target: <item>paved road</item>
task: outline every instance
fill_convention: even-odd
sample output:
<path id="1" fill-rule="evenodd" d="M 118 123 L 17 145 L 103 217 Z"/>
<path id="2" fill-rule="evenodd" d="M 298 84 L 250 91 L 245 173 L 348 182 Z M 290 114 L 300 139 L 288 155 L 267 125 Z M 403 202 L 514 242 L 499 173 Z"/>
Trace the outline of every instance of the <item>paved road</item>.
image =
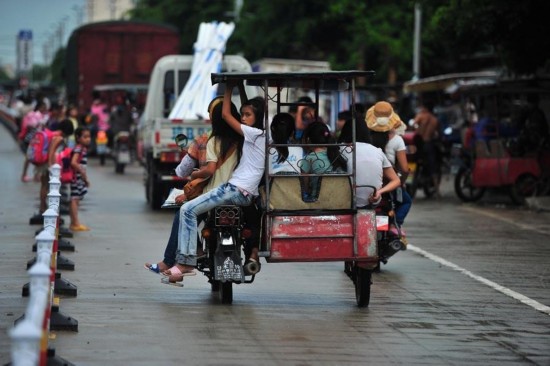
<path id="1" fill-rule="evenodd" d="M 62 254 L 76 263 L 75 271 L 60 271 L 63 277 L 78 287 L 78 296 L 60 298 L 60 312 L 78 320 L 79 332 L 55 332 L 50 344 L 61 357 L 77 365 L 327 365 L 369 364 L 392 365 L 550 365 L 550 315 L 535 308 L 537 304 L 549 307 L 550 215 L 510 207 L 506 198 L 498 195 L 488 197 L 483 205 L 462 205 L 456 201 L 446 182 L 443 200 L 430 201 L 417 197 L 407 223 L 410 241 L 416 249 L 397 254 L 373 279 L 371 303 L 368 309 L 357 309 L 352 284 L 343 273 L 343 263 L 265 264 L 253 285 L 234 286 L 234 305 L 224 306 L 211 294 L 204 276 L 187 279 L 183 289 L 160 284 L 160 278 L 144 270 L 142 262 L 160 259 L 171 222 L 171 212 L 151 213 L 144 203 L 141 169 L 136 165 L 129 168 L 124 176 L 115 175 L 112 164 L 102 168 L 92 159 L 90 171 L 92 186 L 81 213 L 82 222 L 92 227 L 92 231 L 78 234 L 71 240 L 77 251 Z M 0 206 L 0 251 L 3 273 L 0 279 L 0 363 L 9 362 L 9 340 L 4 335 L 16 318 L 23 314 L 27 299 L 21 297 L 21 288 L 27 281 L 26 262 L 33 257 L 31 248 L 36 227 L 28 225 L 28 219 L 36 209 L 38 186 L 32 183 L 20 184 L 18 179 L 23 159 L 11 139 L 0 127 L 0 181 L 3 191 Z M 512 297 L 517 294 L 525 295 L 526 304 Z"/>

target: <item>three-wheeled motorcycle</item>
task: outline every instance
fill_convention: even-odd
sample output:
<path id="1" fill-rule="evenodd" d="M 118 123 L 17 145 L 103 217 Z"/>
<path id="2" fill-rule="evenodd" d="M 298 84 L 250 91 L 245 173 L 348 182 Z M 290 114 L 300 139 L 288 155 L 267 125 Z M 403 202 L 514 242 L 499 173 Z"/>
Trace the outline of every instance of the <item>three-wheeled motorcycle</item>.
<path id="1" fill-rule="evenodd" d="M 369 305 L 372 273 L 379 263 L 377 240 L 376 212 L 372 209 L 357 207 L 355 198 L 356 174 L 354 144 L 336 144 L 342 149 L 350 149 L 353 162 L 353 172 L 314 174 L 305 174 L 299 171 L 284 174 L 270 173 L 269 164 L 277 146 L 271 142 L 269 124 L 275 113 L 286 112 L 286 107 L 297 106 L 306 104 L 315 110 L 315 115 L 319 115 L 319 93 L 325 89 L 349 93 L 353 104 L 356 78 L 370 78 L 375 73 L 371 71 L 336 71 L 332 72 L 252 73 L 212 73 L 212 84 L 230 82 L 234 84 L 242 82 L 262 88 L 266 105 L 265 113 L 266 152 L 264 181 L 260 189 L 259 203 L 261 215 L 260 239 L 259 255 L 268 263 L 295 262 L 318 262 L 339 261 L 348 263 L 350 276 L 354 283 L 357 306 L 364 307 Z M 253 282 L 259 268 L 243 270 L 243 248 L 251 232 L 243 218 L 242 208 L 234 206 L 222 206 L 211 211 L 202 232 L 202 238 L 205 249 L 205 256 L 196 267 L 208 277 L 213 291 L 219 291 L 222 303 L 231 303 L 233 299 L 233 285 Z M 303 176 L 318 177 L 320 182 L 319 195 L 314 199 L 303 200 L 302 189 Z M 288 101 L 289 89 L 300 88 L 315 92 L 313 102 Z M 299 143 L 287 146 L 306 146 Z"/>
<path id="2" fill-rule="evenodd" d="M 456 174 L 454 184 L 456 194 L 463 202 L 479 201 L 487 189 L 506 188 L 513 202 L 517 204 L 524 204 L 529 197 L 547 195 L 550 191 L 550 136 L 546 119 L 543 111 L 539 109 L 538 100 L 549 100 L 550 90 L 542 82 L 540 86 L 534 81 L 527 85 L 519 82 L 506 82 L 502 81 L 495 85 L 465 88 L 461 92 L 471 100 L 484 107 L 484 112 L 479 122 L 469 128 L 465 145 L 454 145 L 451 172 Z"/>

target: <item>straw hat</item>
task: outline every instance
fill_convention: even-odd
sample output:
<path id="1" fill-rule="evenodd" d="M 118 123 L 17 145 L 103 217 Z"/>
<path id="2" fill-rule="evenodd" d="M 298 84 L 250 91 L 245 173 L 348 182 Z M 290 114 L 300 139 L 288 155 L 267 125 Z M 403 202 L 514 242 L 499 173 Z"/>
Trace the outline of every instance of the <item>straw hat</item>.
<path id="1" fill-rule="evenodd" d="M 369 129 L 379 132 L 386 132 L 392 129 L 398 127 L 402 123 L 400 117 L 394 112 L 392 107 L 390 103 L 384 101 L 380 101 L 370 108 L 367 111 L 365 120 Z"/>

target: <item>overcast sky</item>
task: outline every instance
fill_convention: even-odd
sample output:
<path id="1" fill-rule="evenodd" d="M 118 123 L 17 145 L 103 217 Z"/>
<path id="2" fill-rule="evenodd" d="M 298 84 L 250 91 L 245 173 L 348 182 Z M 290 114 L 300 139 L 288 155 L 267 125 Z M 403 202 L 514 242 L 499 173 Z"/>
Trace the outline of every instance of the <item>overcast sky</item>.
<path id="1" fill-rule="evenodd" d="M 85 0 L 0 0 L 0 64 L 12 64 L 15 68 L 16 56 L 16 42 L 19 31 L 26 29 L 31 30 L 33 34 L 33 42 L 32 53 L 33 63 L 44 64 L 43 44 L 53 45 L 57 50 L 60 24 L 64 24 L 63 39 L 62 43 L 65 47 L 70 33 L 76 28 L 79 14 L 85 14 Z M 50 50 L 52 54 L 56 50 Z"/>

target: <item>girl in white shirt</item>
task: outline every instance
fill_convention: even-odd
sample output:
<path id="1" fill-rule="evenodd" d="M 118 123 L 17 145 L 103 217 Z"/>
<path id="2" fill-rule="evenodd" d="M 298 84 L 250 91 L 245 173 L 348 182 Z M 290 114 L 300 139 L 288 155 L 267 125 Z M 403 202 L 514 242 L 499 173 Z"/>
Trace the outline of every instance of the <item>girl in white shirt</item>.
<path id="1" fill-rule="evenodd" d="M 176 265 L 165 273 L 170 275 L 165 283 L 171 284 L 182 281 L 184 276 L 195 275 L 197 244 L 197 216 L 221 205 L 228 205 L 249 206 L 258 195 L 258 186 L 264 173 L 265 145 L 265 133 L 263 129 L 263 123 L 265 103 L 263 98 L 256 97 L 244 102 L 241 107 L 241 123 L 231 114 L 231 96 L 234 85 L 227 83 L 222 108 L 222 117 L 236 132 L 244 136 L 244 141 L 241 158 L 229 181 L 194 199 L 185 203 L 180 209 L 180 219 L 178 241 L 178 251 L 176 257 Z M 258 262 L 257 246 L 248 260 Z"/>

